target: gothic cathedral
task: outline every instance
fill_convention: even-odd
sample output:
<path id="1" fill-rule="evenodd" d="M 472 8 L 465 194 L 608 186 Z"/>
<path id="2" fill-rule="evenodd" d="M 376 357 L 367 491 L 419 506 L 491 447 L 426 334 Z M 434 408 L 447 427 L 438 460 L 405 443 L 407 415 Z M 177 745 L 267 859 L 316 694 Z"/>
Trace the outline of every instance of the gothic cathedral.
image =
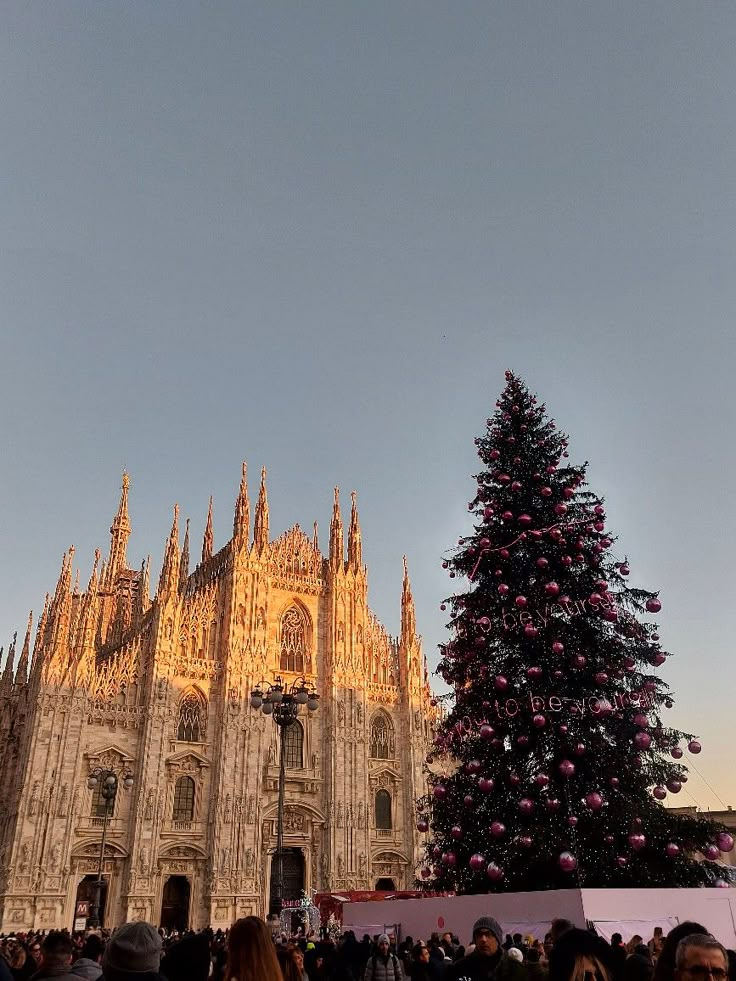
<path id="1" fill-rule="evenodd" d="M 399 639 L 391 638 L 367 605 L 367 580 L 354 495 L 346 548 L 337 490 L 327 555 L 297 525 L 272 541 L 264 470 L 251 533 L 246 469 L 244 465 L 230 542 L 214 551 L 211 501 L 200 561 L 190 572 L 188 523 L 181 547 L 176 507 L 155 596 L 150 600 L 149 560 L 136 570 L 127 565 L 129 479 L 124 474 L 119 508 L 112 524 L 109 556 L 102 563 L 98 552 L 86 591 L 73 584 L 73 548 L 65 555 L 55 594 L 48 597 L 32 643 L 30 622 L 16 666 L 14 641 L 0 683 L 0 932 L 72 927 L 78 903 L 90 900 L 102 857 L 104 926 L 136 919 L 177 927 L 228 927 L 237 916 L 268 913 L 272 893 L 279 769 L 279 738 L 274 720 L 249 706 L 251 690 L 261 681 L 304 679 L 320 693 L 317 712 L 301 711 L 285 740 L 284 897 L 312 891 L 412 887 L 419 845 L 413 802 L 425 792 L 423 765 L 434 712 L 405 563 Z M 105 798 L 106 779 L 117 778 L 115 797 Z M 97 787 L 88 786 L 90 774 L 98 774 Z"/>

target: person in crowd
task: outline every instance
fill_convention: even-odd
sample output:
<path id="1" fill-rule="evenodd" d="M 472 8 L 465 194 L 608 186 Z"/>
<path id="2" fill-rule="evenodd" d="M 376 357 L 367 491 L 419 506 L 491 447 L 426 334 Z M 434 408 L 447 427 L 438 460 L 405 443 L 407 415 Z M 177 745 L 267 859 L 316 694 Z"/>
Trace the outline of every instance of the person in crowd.
<path id="1" fill-rule="evenodd" d="M 397 954 L 402 962 L 406 974 L 408 966 L 411 962 L 412 958 L 412 952 L 414 945 L 414 941 L 411 936 L 407 935 L 398 947 L 397 950 Z"/>
<path id="2" fill-rule="evenodd" d="M 282 981 L 283 977 L 271 935 L 264 921 L 254 915 L 236 920 L 228 935 L 227 960 L 224 977 L 224 981 Z"/>
<path id="3" fill-rule="evenodd" d="M 549 958 L 549 981 L 612 981 L 610 965 L 610 948 L 606 941 L 589 931 L 573 927 L 563 933 L 555 943 Z"/>
<path id="4" fill-rule="evenodd" d="M 283 981 L 301 981 L 297 965 L 289 953 L 286 946 L 284 944 L 277 946 L 276 951 L 277 958 Z"/>
<path id="5" fill-rule="evenodd" d="M 430 954 L 428 946 L 421 941 L 412 946 L 411 959 L 408 965 L 406 973 L 410 981 L 433 981 L 433 976 L 430 967 Z"/>
<path id="6" fill-rule="evenodd" d="M 547 977 L 547 970 L 546 965 L 542 963 L 539 948 L 536 944 L 532 944 L 529 948 L 526 955 L 525 962 L 527 973 L 528 981 L 546 981 Z"/>
<path id="7" fill-rule="evenodd" d="M 88 937 L 83 946 L 79 957 L 72 966 L 71 973 L 89 981 L 98 981 L 102 974 L 102 958 L 105 948 L 105 943 L 99 935 L 92 933 Z"/>
<path id="8" fill-rule="evenodd" d="M 0 981 L 13 981 L 13 975 L 7 959 L 10 953 L 6 943 L 0 947 Z"/>
<path id="9" fill-rule="evenodd" d="M 209 936 L 205 933 L 187 935 L 167 948 L 161 962 L 161 972 L 165 977 L 167 981 L 208 981 L 211 967 L 210 946 Z"/>
<path id="10" fill-rule="evenodd" d="M 15 981 L 27 981 L 38 969 L 38 960 L 40 960 L 40 946 L 39 944 L 37 958 L 34 958 L 31 954 L 28 946 L 23 942 L 16 941 L 10 952 L 9 961 L 11 972 Z"/>
<path id="11" fill-rule="evenodd" d="M 288 944 L 286 950 L 288 956 L 294 964 L 296 969 L 296 975 L 300 981 L 309 981 L 308 973 L 305 970 L 304 953 L 299 945 L 295 944 Z"/>
<path id="12" fill-rule="evenodd" d="M 389 937 L 385 933 L 378 936 L 376 949 L 369 958 L 365 968 L 364 981 L 404 981 L 405 975 L 400 961 L 396 954 L 391 951 Z"/>
<path id="13" fill-rule="evenodd" d="M 634 952 L 634 950 L 644 942 L 642 936 L 638 934 L 634 934 L 629 941 L 625 945 L 627 953 L 627 956 L 631 956 Z"/>
<path id="14" fill-rule="evenodd" d="M 653 981 L 674 981 L 675 963 L 675 955 L 679 942 L 689 935 L 700 934 L 708 935 L 708 929 L 695 921 L 686 921 L 679 924 L 670 931 L 665 940 L 653 974 Z"/>
<path id="15" fill-rule="evenodd" d="M 50 931 L 41 944 L 41 964 L 38 971 L 33 975 L 33 981 L 45 981 L 45 979 L 57 979 L 57 981 L 78 981 L 77 977 L 71 973 L 71 969 L 73 950 L 73 944 L 69 935 L 61 931 Z"/>
<path id="16" fill-rule="evenodd" d="M 709 934 L 689 934 L 678 942 L 675 957 L 675 981 L 728 981 L 728 956 L 724 947 Z"/>
<path id="17" fill-rule="evenodd" d="M 616 932 L 612 934 L 610 945 L 611 949 L 610 956 L 611 968 L 613 975 L 615 981 L 622 981 L 627 957 L 626 949 L 623 943 L 622 933 Z"/>
<path id="18" fill-rule="evenodd" d="M 653 931 L 653 937 L 649 940 L 648 945 L 652 958 L 655 963 L 660 954 L 664 943 L 663 928 L 660 926 L 656 926 Z"/>
<path id="19" fill-rule="evenodd" d="M 160 936 L 157 931 L 151 924 L 142 921 L 122 924 L 112 935 L 106 945 L 102 959 L 102 981 L 160 981 L 161 977 L 159 973 L 163 944 Z"/>
<path id="20" fill-rule="evenodd" d="M 555 918 L 551 923 L 549 935 L 551 947 L 553 947 L 565 933 L 574 928 L 574 924 L 569 919 L 563 918 Z M 545 939 L 545 947 L 546 945 L 546 937 Z"/>
<path id="21" fill-rule="evenodd" d="M 510 948 L 507 952 L 509 958 L 519 963 L 524 963 L 524 956 L 522 950 L 518 947 L 515 946 Z"/>
<path id="22" fill-rule="evenodd" d="M 481 917 L 474 923 L 472 936 L 474 947 L 473 952 L 449 966 L 443 977 L 443 981 L 480 981 L 490 979 L 497 981 L 526 981 L 526 970 L 522 964 L 510 958 L 502 946 L 504 936 L 498 921 L 491 917 Z"/>
<path id="23" fill-rule="evenodd" d="M 623 975 L 624 981 L 651 981 L 654 970 L 654 965 L 651 953 L 648 945 L 642 943 L 636 946 L 633 951 L 627 958 L 625 962 Z"/>

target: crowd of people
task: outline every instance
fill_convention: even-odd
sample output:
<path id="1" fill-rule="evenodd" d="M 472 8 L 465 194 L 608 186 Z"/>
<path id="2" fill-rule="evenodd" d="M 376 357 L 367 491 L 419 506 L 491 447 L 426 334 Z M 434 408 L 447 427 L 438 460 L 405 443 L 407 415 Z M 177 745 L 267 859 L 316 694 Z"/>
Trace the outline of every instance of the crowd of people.
<path id="1" fill-rule="evenodd" d="M 505 933 L 496 919 L 484 915 L 473 924 L 465 947 L 453 933 L 433 933 L 425 942 L 406 937 L 398 944 L 387 934 L 359 939 L 349 930 L 340 938 L 273 935 L 265 921 L 255 916 L 239 919 L 228 932 L 208 930 L 169 935 L 144 922 L 128 923 L 109 933 L 100 930 L 74 936 L 65 931 L 0 936 L 0 981 L 166 981 L 736 981 L 736 953 L 726 950 L 701 923 L 683 922 L 666 935 L 657 927 L 648 941 L 636 934 L 625 945 L 621 934 L 614 933 L 609 942 L 592 930 L 577 928 L 567 920 L 555 919 L 544 939 Z"/>

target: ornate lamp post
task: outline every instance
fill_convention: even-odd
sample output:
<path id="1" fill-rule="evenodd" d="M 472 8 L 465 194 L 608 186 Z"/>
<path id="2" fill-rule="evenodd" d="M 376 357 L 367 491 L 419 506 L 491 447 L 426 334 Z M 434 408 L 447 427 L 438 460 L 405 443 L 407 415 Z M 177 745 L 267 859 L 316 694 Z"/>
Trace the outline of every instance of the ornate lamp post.
<path id="1" fill-rule="evenodd" d="M 121 781 L 125 790 L 130 790 L 134 783 L 133 774 L 127 769 L 117 772 L 113 770 L 98 767 L 91 771 L 87 781 L 88 788 L 94 791 L 100 786 L 100 794 L 103 800 L 103 821 L 97 879 L 95 883 L 95 893 L 94 902 L 90 907 L 89 927 L 99 927 L 101 918 L 101 904 L 102 890 L 104 883 L 103 877 L 104 853 L 109 818 L 114 808 L 114 804 L 118 789 Z"/>
<path id="2" fill-rule="evenodd" d="M 300 677 L 290 684 L 285 683 L 281 677 L 277 676 L 272 684 L 265 682 L 259 682 L 251 693 L 250 704 L 252 708 L 272 717 L 279 728 L 279 768 L 276 863 L 276 887 L 275 912 L 280 914 L 283 904 L 284 883 L 283 878 L 283 838 L 285 775 L 285 752 L 286 734 L 288 727 L 296 721 L 300 706 L 306 705 L 308 713 L 317 711 L 319 696 L 314 687 L 309 685 L 304 677 Z"/>

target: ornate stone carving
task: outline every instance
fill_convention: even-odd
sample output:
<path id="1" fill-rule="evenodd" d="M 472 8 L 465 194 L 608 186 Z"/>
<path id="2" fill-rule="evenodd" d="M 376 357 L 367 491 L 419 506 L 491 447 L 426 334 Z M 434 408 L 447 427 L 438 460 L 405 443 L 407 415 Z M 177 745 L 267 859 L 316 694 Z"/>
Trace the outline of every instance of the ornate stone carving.
<path id="1" fill-rule="evenodd" d="M 304 832 L 305 828 L 305 814 L 292 808 L 286 808 L 284 814 L 284 829 L 286 833 L 293 833 Z"/>

